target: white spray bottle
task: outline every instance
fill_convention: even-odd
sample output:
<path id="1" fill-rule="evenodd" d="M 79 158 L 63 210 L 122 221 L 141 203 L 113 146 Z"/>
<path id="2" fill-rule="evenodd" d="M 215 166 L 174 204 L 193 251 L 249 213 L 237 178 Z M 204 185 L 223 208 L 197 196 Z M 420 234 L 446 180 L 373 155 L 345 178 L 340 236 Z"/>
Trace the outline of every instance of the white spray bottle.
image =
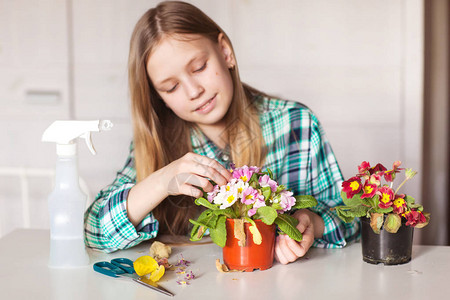
<path id="1" fill-rule="evenodd" d="M 42 142 L 56 142 L 57 157 L 55 180 L 55 187 L 48 199 L 50 222 L 50 249 L 49 266 L 63 268 L 80 267 L 89 265 L 89 259 L 84 242 L 84 214 L 86 207 L 87 195 L 80 190 L 79 181 L 77 159 L 77 146 L 76 142 L 77 138 L 84 138 L 88 147 L 92 154 L 96 154 L 91 138 L 91 132 L 95 132 L 110 130 L 113 125 L 109 120 L 95 121 L 56 121 L 49 126 L 45 131 L 42 137 Z"/>

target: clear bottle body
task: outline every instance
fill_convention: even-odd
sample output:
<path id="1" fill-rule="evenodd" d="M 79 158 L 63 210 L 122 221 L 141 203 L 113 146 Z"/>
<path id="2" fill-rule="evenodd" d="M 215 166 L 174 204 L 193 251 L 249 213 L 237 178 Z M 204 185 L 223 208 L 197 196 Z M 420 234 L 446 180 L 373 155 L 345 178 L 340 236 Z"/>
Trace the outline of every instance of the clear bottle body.
<path id="1" fill-rule="evenodd" d="M 67 268 L 74 267 L 80 267 L 89 265 L 89 259 L 84 242 L 84 213 L 86 206 L 87 197 L 81 190 L 79 186 L 78 168 L 76 155 L 70 156 L 59 156 L 57 160 L 56 169 L 55 187 L 48 199 L 50 222 L 50 252 L 49 267 L 56 267 Z"/>

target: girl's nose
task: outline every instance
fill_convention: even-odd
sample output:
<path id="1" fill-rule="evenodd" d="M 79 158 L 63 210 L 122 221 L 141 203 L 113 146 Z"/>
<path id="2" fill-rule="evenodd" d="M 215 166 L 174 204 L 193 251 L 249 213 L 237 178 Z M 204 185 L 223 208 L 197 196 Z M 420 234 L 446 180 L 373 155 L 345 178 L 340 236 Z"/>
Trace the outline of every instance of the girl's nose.
<path id="1" fill-rule="evenodd" d="M 194 79 L 190 79 L 186 84 L 186 88 L 187 94 L 190 100 L 194 100 L 198 98 L 203 94 L 204 90 L 204 89 L 201 84 Z"/>

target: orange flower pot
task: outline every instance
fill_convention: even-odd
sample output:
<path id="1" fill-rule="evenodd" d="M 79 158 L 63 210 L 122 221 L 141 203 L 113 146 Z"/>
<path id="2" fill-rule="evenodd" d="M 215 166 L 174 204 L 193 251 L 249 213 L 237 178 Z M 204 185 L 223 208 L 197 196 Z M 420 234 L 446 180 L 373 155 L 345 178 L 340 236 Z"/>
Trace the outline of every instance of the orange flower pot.
<path id="1" fill-rule="evenodd" d="M 226 219 L 227 239 L 225 247 L 223 247 L 223 259 L 228 268 L 234 270 L 239 270 L 249 272 L 256 269 L 263 270 L 269 269 L 273 265 L 275 242 L 275 232 L 276 228 L 275 224 L 267 225 L 260 220 L 255 220 L 256 225 L 262 236 L 262 242 L 260 245 L 254 244 L 252 234 L 249 230 L 250 223 L 244 223 L 244 229 L 246 237 L 246 245 L 242 247 L 237 244 L 239 240 L 234 237 L 234 219 Z"/>

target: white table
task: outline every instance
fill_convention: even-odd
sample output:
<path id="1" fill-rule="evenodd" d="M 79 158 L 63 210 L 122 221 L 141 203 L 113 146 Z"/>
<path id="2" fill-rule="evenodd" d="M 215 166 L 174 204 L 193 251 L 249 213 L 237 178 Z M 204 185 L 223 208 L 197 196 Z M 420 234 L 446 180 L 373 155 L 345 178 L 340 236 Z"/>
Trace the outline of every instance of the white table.
<path id="1" fill-rule="evenodd" d="M 215 267 L 215 259 L 222 259 L 221 248 L 213 244 L 174 247 L 170 262 L 175 262 L 180 254 L 192 262 L 188 269 L 193 271 L 197 278 L 191 281 L 189 286 L 180 286 L 175 281 L 182 277 L 169 270 L 160 281 L 161 285 L 173 293 L 177 299 L 381 299 L 385 297 L 391 299 L 450 299 L 448 288 L 450 284 L 450 247 L 438 246 L 413 246 L 413 258 L 410 263 L 398 266 L 371 265 L 362 261 L 360 244 L 355 244 L 343 249 L 311 249 L 306 257 L 288 265 L 275 264 L 271 269 L 264 271 L 256 271 L 249 273 L 219 273 Z M 0 239 L 0 299 L 170 299 L 170 297 L 160 294 L 138 284 L 108 277 L 92 271 L 92 263 L 119 257 L 126 257 L 133 260 L 148 253 L 150 242 L 144 243 L 134 248 L 110 254 L 90 251 L 91 266 L 82 268 L 61 270 L 48 268 L 49 232 L 45 230 L 18 230 Z"/>

